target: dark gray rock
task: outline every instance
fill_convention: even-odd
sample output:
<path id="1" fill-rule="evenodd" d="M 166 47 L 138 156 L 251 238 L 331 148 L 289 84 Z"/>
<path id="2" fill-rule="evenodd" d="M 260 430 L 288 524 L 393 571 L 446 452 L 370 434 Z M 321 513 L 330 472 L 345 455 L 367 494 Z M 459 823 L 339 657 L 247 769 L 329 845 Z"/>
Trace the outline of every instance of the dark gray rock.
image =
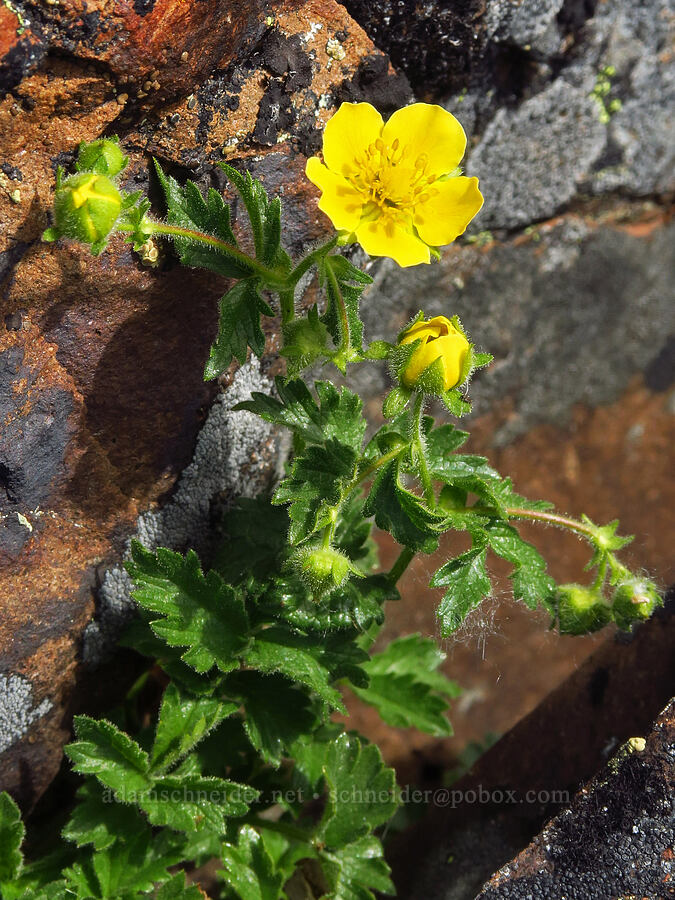
<path id="1" fill-rule="evenodd" d="M 580 218 L 571 218 L 552 229 L 533 234 L 529 242 L 494 243 L 489 251 L 465 250 L 447 254 L 441 264 L 407 271 L 385 262 L 373 268 L 377 279 L 364 300 L 367 334 L 370 339 L 389 339 L 420 306 L 427 315 L 458 314 L 476 344 L 496 355 L 494 364 L 475 378 L 470 391 L 475 414 L 484 414 L 509 401 L 514 413 L 493 438 L 496 445 L 504 444 L 539 422 L 564 422 L 575 403 L 604 404 L 618 399 L 631 377 L 657 359 L 675 324 L 675 293 L 669 271 L 674 264 L 675 226 L 658 230 L 645 239 L 611 227 L 589 228 Z M 381 371 L 366 389 L 372 395 L 385 389 L 389 379 Z"/>

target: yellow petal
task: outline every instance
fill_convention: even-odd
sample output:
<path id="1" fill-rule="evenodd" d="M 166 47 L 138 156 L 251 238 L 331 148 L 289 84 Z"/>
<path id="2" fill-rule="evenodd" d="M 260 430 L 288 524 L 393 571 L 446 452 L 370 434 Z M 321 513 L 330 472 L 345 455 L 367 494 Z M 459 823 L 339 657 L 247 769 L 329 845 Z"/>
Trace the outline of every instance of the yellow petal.
<path id="1" fill-rule="evenodd" d="M 409 328 L 401 338 L 399 344 L 407 344 L 419 338 L 427 340 L 431 338 L 435 338 L 453 333 L 458 333 L 457 330 L 446 316 L 438 316 L 418 322 Z"/>
<path id="2" fill-rule="evenodd" d="M 307 160 L 306 173 L 308 179 L 322 191 L 318 206 L 330 219 L 336 229 L 341 230 L 353 231 L 359 223 L 364 200 L 363 196 L 341 176 L 334 173 L 324 166 L 317 157 L 312 157 Z"/>
<path id="3" fill-rule="evenodd" d="M 444 365 L 444 387 L 446 391 L 454 387 L 459 383 L 463 366 L 469 347 L 468 341 L 462 333 L 457 332 L 437 339 L 433 344 L 441 346 L 441 353 Z"/>
<path id="4" fill-rule="evenodd" d="M 382 132 L 382 138 L 385 144 L 391 146 L 396 138 L 405 150 L 405 163 L 414 166 L 418 161 L 426 163 L 425 172 L 427 176 L 438 176 L 452 172 L 459 164 L 464 154 L 467 140 L 464 130 L 458 120 L 450 113 L 438 105 L 417 103 L 398 110 L 390 117 Z"/>
<path id="5" fill-rule="evenodd" d="M 362 223 L 356 230 L 356 239 L 370 256 L 383 256 L 391 258 L 402 267 L 407 267 L 423 263 L 429 263 L 430 256 L 428 247 L 411 232 L 406 230 L 395 222 L 393 218 L 382 214 L 378 219 Z"/>
<path id="6" fill-rule="evenodd" d="M 369 145 L 380 137 L 384 120 L 374 107 L 367 103 L 343 103 L 335 114 L 326 124 L 323 137 L 323 154 L 326 165 L 336 173 L 346 176 L 363 167 L 361 162 Z"/>
<path id="7" fill-rule="evenodd" d="M 478 179 L 459 176 L 446 181 L 434 183 L 428 191 L 427 199 L 415 204 L 413 220 L 421 238 L 431 246 L 441 246 L 450 243 L 463 233 L 471 220 L 480 209 L 483 203 L 483 198 L 478 188 Z"/>

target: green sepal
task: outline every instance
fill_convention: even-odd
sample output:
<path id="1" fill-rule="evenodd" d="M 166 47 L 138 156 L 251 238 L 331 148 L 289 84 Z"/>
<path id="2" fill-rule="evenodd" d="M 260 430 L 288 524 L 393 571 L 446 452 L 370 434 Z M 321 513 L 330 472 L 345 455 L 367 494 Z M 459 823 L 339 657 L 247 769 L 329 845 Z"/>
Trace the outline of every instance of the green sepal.
<path id="1" fill-rule="evenodd" d="M 403 410 L 412 396 L 412 392 L 402 386 L 399 386 L 392 389 L 383 402 L 382 410 L 384 418 L 392 419 L 399 415 Z"/>
<path id="2" fill-rule="evenodd" d="M 471 402 L 465 399 L 458 388 L 454 388 L 446 392 L 439 394 L 440 399 L 448 411 L 455 417 L 460 418 L 470 412 L 472 407 Z"/>
<path id="3" fill-rule="evenodd" d="M 380 360 L 387 359 L 393 347 L 393 345 L 386 341 L 382 340 L 377 340 L 370 343 L 366 349 L 363 355 L 365 359 L 376 360 Z"/>

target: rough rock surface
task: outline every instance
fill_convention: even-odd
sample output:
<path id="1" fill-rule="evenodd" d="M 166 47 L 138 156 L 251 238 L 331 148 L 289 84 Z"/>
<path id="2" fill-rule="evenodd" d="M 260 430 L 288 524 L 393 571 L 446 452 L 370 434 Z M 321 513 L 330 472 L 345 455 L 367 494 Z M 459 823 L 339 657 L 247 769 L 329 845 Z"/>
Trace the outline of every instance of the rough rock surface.
<path id="1" fill-rule="evenodd" d="M 391 844 L 390 857 L 401 896 L 439 900 L 472 900 L 476 897 L 599 900 L 628 896 L 666 899 L 673 831 L 674 724 L 672 703 L 660 717 L 675 682 L 675 607 L 671 601 L 665 609 L 631 636 L 619 635 L 599 648 L 584 664 L 490 749 L 446 793 L 447 801 L 432 804 L 428 817 L 406 834 L 405 853 L 396 837 Z M 646 747 L 629 739 L 648 735 Z M 500 870 L 479 893 L 496 868 Z M 599 771 L 594 782 L 577 793 Z"/>
<path id="2" fill-rule="evenodd" d="M 204 385 L 201 373 L 216 323 L 217 301 L 227 282 L 176 266 L 169 251 L 157 268 L 146 268 L 119 238 L 99 259 L 73 243 L 42 244 L 57 164 L 70 165 L 79 142 L 117 131 L 131 160 L 124 176 L 127 189 L 148 186 L 149 151 L 176 175 L 223 187 L 212 162 L 225 157 L 246 161 L 285 201 L 291 250 L 326 234 L 327 224 L 314 207 L 308 217 L 311 186 L 298 176 L 304 164 L 299 145 L 315 146 L 320 127 L 342 97 L 367 97 L 394 108 L 409 99 L 409 87 L 342 8 L 330 0 L 305 3 L 236 4 L 224 15 L 214 15 L 214 4 L 158 1 L 132 6 L 99 4 L 23 5 L 1 6 L 4 97 L 0 101 L 0 501 L 0 672 L 7 681 L 0 698 L 3 755 L 0 782 L 29 807 L 40 794 L 60 765 L 60 747 L 68 736 L 75 700 L 92 679 L 81 663 L 103 657 L 128 608 L 128 586 L 118 565 L 129 538 L 136 533 L 149 543 L 198 544 L 215 494 L 230 496 L 261 488 L 274 473 L 275 442 L 266 431 L 234 421 L 228 405 L 241 384 L 264 388 L 264 376 L 247 367 L 233 384 Z M 264 370 L 274 365 L 275 334 L 271 326 Z M 187 467 L 179 488 L 167 505 L 179 473 Z"/>
<path id="3" fill-rule="evenodd" d="M 329 223 L 315 208 L 315 191 L 302 176 L 305 159 L 319 144 L 321 126 L 341 101 L 369 100 L 386 113 L 411 99 L 408 78 L 420 96 L 456 108 L 476 145 L 466 167 L 481 176 L 487 200 L 482 227 L 513 229 L 547 217 L 566 205 L 579 206 L 575 214 L 499 244 L 482 233 L 474 245 L 458 245 L 414 287 L 430 312 L 445 311 L 451 300 L 481 343 L 498 353 L 499 364 L 473 392 L 481 412 L 505 410 L 497 438 L 503 444 L 535 423 L 565 416 L 573 402 L 603 403 L 618 396 L 632 374 L 645 370 L 659 391 L 667 388 L 666 304 L 673 290 L 664 278 L 668 245 L 662 208 L 673 144 L 665 117 L 672 86 L 666 37 L 673 20 L 664 0 L 644 4 L 498 0 L 416 4 L 413 17 L 408 4 L 283 0 L 230 3 L 147 0 L 111 5 L 99 0 L 64 0 L 58 4 L 14 1 L 0 6 L 0 556 L 0 671 L 4 680 L 0 696 L 1 784 L 30 806 L 57 769 L 76 696 L 90 679 L 81 658 L 97 659 L 126 612 L 128 588 L 118 566 L 130 535 L 179 544 L 196 541 L 215 494 L 254 489 L 274 473 L 274 439 L 256 430 L 247 436 L 233 423 L 225 390 L 238 390 L 230 375 L 220 386 L 202 384 L 201 373 L 225 281 L 178 268 L 167 251 L 156 269 L 145 268 L 120 239 L 98 260 L 70 242 L 42 245 L 56 166 L 71 164 L 79 141 L 117 132 L 131 160 L 124 187 L 147 187 L 149 153 L 179 178 L 192 177 L 202 186 L 226 187 L 213 165 L 222 158 L 248 167 L 284 199 L 289 251 L 327 235 Z M 388 336 L 415 304 L 408 275 L 378 264 L 376 289 L 370 297 L 371 337 Z M 624 106 L 603 123 L 598 99 L 589 97 L 603 65 L 616 66 L 608 99 L 621 99 Z M 276 367 L 273 323 L 261 371 L 246 369 L 239 378 L 263 379 Z M 215 440 L 223 467 L 212 473 L 198 454 Z M 248 481 L 227 480 L 257 443 L 258 456 L 240 470 Z M 607 210 L 579 200 L 611 192 Z M 154 183 L 150 186 L 158 214 L 163 213 Z"/>

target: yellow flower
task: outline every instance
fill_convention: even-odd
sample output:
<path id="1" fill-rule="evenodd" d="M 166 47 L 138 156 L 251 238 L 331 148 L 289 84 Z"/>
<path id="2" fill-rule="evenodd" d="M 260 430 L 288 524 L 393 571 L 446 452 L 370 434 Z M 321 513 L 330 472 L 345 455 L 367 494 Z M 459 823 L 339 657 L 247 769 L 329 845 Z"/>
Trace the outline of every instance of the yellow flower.
<path id="1" fill-rule="evenodd" d="M 445 316 L 438 316 L 425 320 L 414 323 L 399 339 L 399 345 L 406 345 L 418 340 L 423 341 L 413 352 L 400 377 L 404 387 L 412 390 L 420 386 L 420 377 L 438 360 L 433 372 L 429 372 L 423 380 L 430 383 L 423 386 L 428 390 L 431 386 L 434 392 L 449 391 L 461 382 L 467 356 L 470 350 L 469 342 L 463 333 Z"/>
<path id="2" fill-rule="evenodd" d="M 396 111 L 385 124 L 380 114 L 368 103 L 344 103 L 326 125 L 323 140 L 323 164 L 317 156 L 307 160 L 306 177 L 323 192 L 318 206 L 344 235 L 359 242 L 369 255 L 390 257 L 403 267 L 430 262 L 430 249 L 450 243 L 462 233 L 484 203 L 476 178 L 448 177 L 457 168 L 466 148 L 466 135 L 455 117 L 438 105 L 417 103 Z"/>

